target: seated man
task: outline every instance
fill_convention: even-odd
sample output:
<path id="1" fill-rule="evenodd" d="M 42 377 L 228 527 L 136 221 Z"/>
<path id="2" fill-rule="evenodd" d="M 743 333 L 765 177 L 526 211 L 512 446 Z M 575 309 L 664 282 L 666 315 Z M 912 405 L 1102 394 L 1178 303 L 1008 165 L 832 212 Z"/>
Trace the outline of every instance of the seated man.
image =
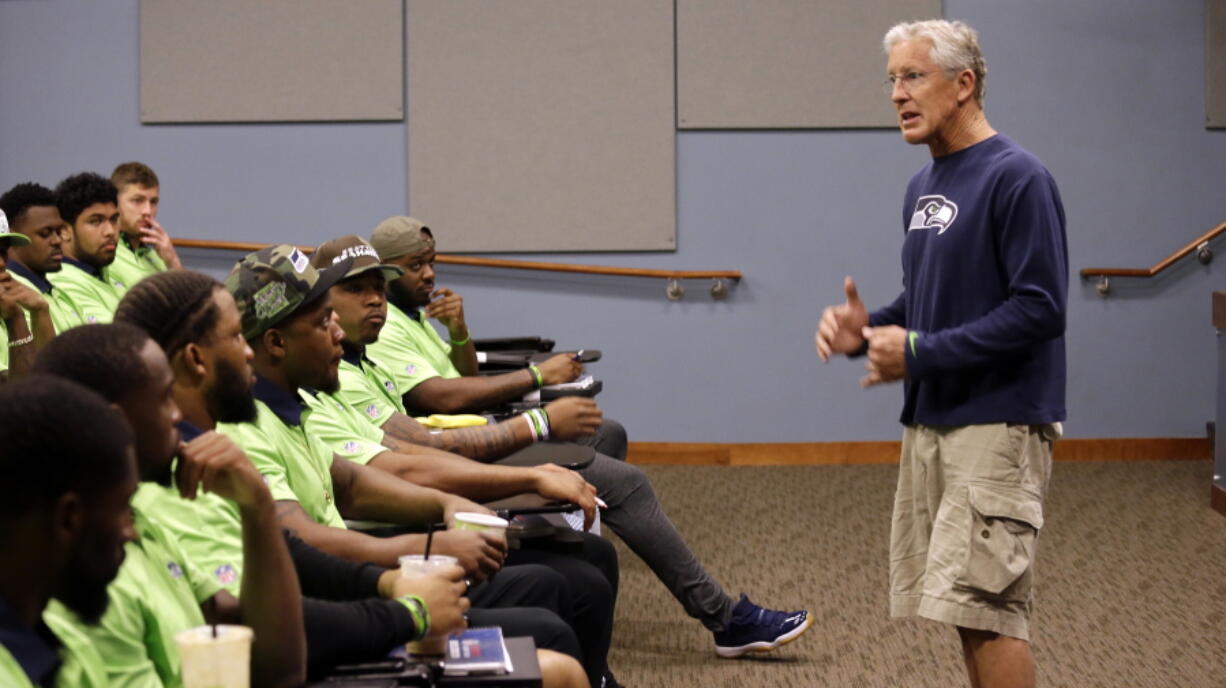
<path id="1" fill-rule="evenodd" d="M 180 683 L 180 665 L 174 633 L 207 623 L 239 623 L 251 627 L 260 641 L 252 646 L 251 669 L 254 685 L 298 685 L 305 680 L 305 648 L 298 580 L 277 523 L 271 494 L 242 452 L 222 436 L 210 434 L 183 445 L 173 424 L 181 418 L 171 393 L 172 379 L 163 351 L 142 332 L 130 326 L 77 327 L 59 336 L 40 353 L 35 371 L 79 381 L 119 408 L 134 428 L 135 452 L 141 483 L 131 503 L 136 538 L 126 546 L 126 561 L 109 589 L 110 605 L 96 627 L 67 614 L 64 621 L 76 622 L 103 655 L 110 683 L 149 687 Z M 147 497 L 173 482 L 190 498 L 202 487 L 238 504 L 247 570 L 241 603 L 209 578 L 184 555 L 176 538 L 146 511 Z"/>
<path id="2" fill-rule="evenodd" d="M 233 299 L 220 283 L 203 274 L 179 270 L 159 274 L 142 281 L 126 294 L 116 313 L 116 322 L 140 326 L 168 352 L 174 379 L 173 396 L 185 417 L 177 424 L 184 439 L 190 439 L 212 430 L 218 422 L 239 423 L 252 421 L 257 411 L 251 392 L 250 348 L 242 337 L 240 318 Z M 446 607 L 415 587 L 418 581 L 401 578 L 397 570 L 334 558 L 290 536 L 290 550 L 306 597 L 303 610 L 307 636 L 309 675 L 321 676 L 337 664 L 376 661 L 391 648 L 426 633 L 402 599 L 407 595 L 421 595 L 436 633 L 449 629 L 446 620 L 454 599 Z M 166 490 L 149 506 L 162 524 L 176 534 L 187 556 L 229 590 L 237 592 L 244 573 L 240 534 L 229 504 L 212 494 L 201 494 L 193 501 L 181 499 L 175 490 Z M 578 653 L 572 633 L 562 620 L 541 610 L 506 608 L 472 610 L 469 615 L 473 624 L 502 626 L 508 635 L 532 635 L 540 647 Z M 517 583 L 515 571 L 499 578 L 502 600 L 540 601 L 547 590 L 527 578 Z M 551 601 L 552 608 L 561 608 L 561 601 Z"/>
<path id="3" fill-rule="evenodd" d="M 72 305 L 59 289 L 54 288 L 47 276 L 62 269 L 64 236 L 64 222 L 60 216 L 55 195 L 50 189 L 35 183 L 27 182 L 16 185 L 0 196 L 0 211 L 7 215 L 10 231 L 22 234 L 29 239 L 29 243 L 11 245 L 7 255 L 7 271 L 18 282 L 40 293 L 47 303 L 54 332 L 58 333 L 83 323 Z M 36 311 L 28 311 L 31 328 L 39 316 Z"/>
<path id="4" fill-rule="evenodd" d="M 356 439 L 344 433 L 346 411 L 335 403 L 336 398 L 384 432 L 385 441 L 394 439 L 401 454 L 415 454 L 414 444 L 443 449 L 474 459 L 500 459 L 535 441 L 549 438 L 549 428 L 558 420 L 551 411 L 565 404 L 592 405 L 591 399 L 566 398 L 535 412 L 535 422 L 520 417 L 495 425 L 431 433 L 405 413 L 398 387 L 379 361 L 365 355 L 365 347 L 378 338 L 387 309 L 381 271 L 367 268 L 380 265 L 369 246 L 353 235 L 322 245 L 314 258 L 318 268 L 329 271 L 342 264 L 361 271 L 338 287 L 337 312 L 346 349 L 342 354 L 340 384 L 332 402 L 315 403 L 308 422 L 330 436 L 333 446 Z M 578 472 L 597 489 L 597 495 L 607 504 L 601 519 L 647 564 L 688 612 L 713 632 L 717 653 L 726 657 L 773 649 L 805 632 L 813 621 L 806 611 L 788 613 L 762 609 L 743 596 L 735 603 L 706 571 L 661 508 L 648 479 L 637 467 L 598 453 L 590 465 Z M 586 426 L 594 428 L 599 416 L 598 408 Z M 391 470 L 412 470 L 403 463 Z"/>
<path id="5" fill-rule="evenodd" d="M 34 376 L 0 387 L 0 480 L 14 488 L 0 503 L 0 560 L 7 562 L 0 591 L 0 685 L 10 688 L 104 688 L 109 685 L 103 658 L 75 625 L 61 621 L 68 610 L 86 623 L 96 623 L 108 606 L 107 585 L 115 578 L 124 560 L 125 543 L 136 538 L 128 514 L 129 497 L 137 490 L 137 468 L 132 458 L 132 435 L 122 416 L 101 397 L 70 381 L 47 376 Z M 63 432 L 64 418 L 73 418 L 73 432 Z M 49 604 L 59 607 L 61 613 L 44 613 Z"/>
<path id="6" fill-rule="evenodd" d="M 28 372 L 32 364 L 36 350 L 55 337 L 47 302 L 36 291 L 17 281 L 8 273 L 4 256 L 10 247 L 28 244 L 30 240 L 23 234 L 9 232 L 4 212 L 0 212 L 0 379 L 16 378 Z"/>
<path id="7" fill-rule="evenodd" d="M 118 219 L 117 196 L 111 181 L 96 174 L 87 172 L 71 176 L 60 182 L 55 191 L 61 218 L 67 224 L 71 238 L 61 271 L 47 273 L 53 286 L 61 291 L 83 323 L 109 323 L 126 286 L 110 275 L 109 268 L 115 257 Z"/>
<path id="8" fill-rule="evenodd" d="M 160 184 L 157 176 L 150 167 L 140 162 L 127 162 L 117 166 L 110 177 L 116 190 L 119 212 L 119 238 L 114 261 L 110 268 L 111 275 L 130 288 L 146 276 L 183 266 L 168 234 L 157 221 L 160 198 Z"/>
<path id="9" fill-rule="evenodd" d="M 405 406 L 417 413 L 445 413 L 478 412 L 522 398 L 527 393 L 542 386 L 570 382 L 582 374 L 582 365 L 569 354 L 557 354 L 537 366 L 498 375 L 479 376 L 476 354 L 465 317 L 462 298 L 445 287 L 435 291 L 434 240 L 431 231 L 418 220 L 398 215 L 383 221 L 374 230 L 370 242 L 384 263 L 402 268 L 402 275 L 388 282 L 388 296 L 391 304 L 381 338 L 369 346 L 373 356 L 386 364 L 404 398 Z M 627 438 L 623 425 L 605 417 L 596 433 L 573 439 L 613 458 L 625 459 Z M 448 331 L 450 343 L 445 343 L 426 319 L 435 317 Z"/>
<path id="10" fill-rule="evenodd" d="M 551 464 L 529 468 L 485 465 L 438 449 L 401 443 L 388 438 L 363 415 L 333 395 L 316 390 L 302 395 L 309 411 L 302 416 L 306 431 L 325 441 L 337 455 L 379 469 L 409 481 L 476 500 L 493 500 L 533 491 L 548 500 L 572 502 L 583 506 L 590 523 L 596 512 L 595 489 L 574 472 Z M 576 556 L 527 547 L 511 551 L 507 561 L 511 564 L 540 563 L 563 574 L 570 584 L 575 605 L 573 623 L 584 646 L 585 661 L 590 675 L 601 678 L 610 642 L 618 576 L 617 557 L 613 546 L 601 537 L 584 533 L 579 536 L 583 546 Z M 372 248 L 355 236 L 329 243 L 316 252 L 316 258 L 331 266 L 333 259 L 344 255 L 351 259 L 351 267 L 328 293 L 343 330 L 363 327 L 355 324 L 380 315 L 362 307 L 372 299 L 383 304 L 384 271 L 398 273 L 398 269 L 381 265 Z M 361 346 L 351 344 L 346 334 L 339 374 L 342 381 L 361 356 Z M 384 445 L 396 445 L 396 452 Z"/>

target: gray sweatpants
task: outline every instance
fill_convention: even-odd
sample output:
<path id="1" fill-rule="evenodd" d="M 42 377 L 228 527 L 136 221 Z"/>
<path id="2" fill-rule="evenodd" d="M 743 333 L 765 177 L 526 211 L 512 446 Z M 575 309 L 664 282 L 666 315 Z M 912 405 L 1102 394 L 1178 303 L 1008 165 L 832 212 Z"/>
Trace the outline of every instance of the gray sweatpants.
<path id="1" fill-rule="evenodd" d="M 596 488 L 599 496 L 608 506 L 601 514 L 602 523 L 613 531 L 646 563 L 680 603 L 689 615 L 701 621 L 712 632 L 723 631 L 730 619 L 734 602 L 704 568 L 663 510 L 646 475 L 637 467 L 598 452 L 590 465 L 580 471 L 581 475 Z"/>

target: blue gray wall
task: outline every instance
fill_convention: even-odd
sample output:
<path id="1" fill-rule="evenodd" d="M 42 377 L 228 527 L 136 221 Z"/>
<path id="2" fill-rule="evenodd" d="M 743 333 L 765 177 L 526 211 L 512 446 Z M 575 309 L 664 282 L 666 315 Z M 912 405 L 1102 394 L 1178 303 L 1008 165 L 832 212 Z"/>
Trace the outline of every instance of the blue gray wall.
<path id="1" fill-rule="evenodd" d="M 901 392 L 896 388 L 858 389 L 859 366 L 842 360 L 822 366 L 813 353 L 812 334 L 821 307 L 840 298 L 841 277 L 852 273 L 870 305 L 892 299 L 899 288 L 900 202 L 905 181 L 926 159 L 926 150 L 906 146 L 892 130 L 890 131 L 687 132 L 678 134 L 678 249 L 675 253 L 527 256 L 542 259 L 672 269 L 740 269 L 746 276 L 727 302 L 712 302 L 703 283 L 690 283 L 685 302 L 665 302 L 662 284 L 627 279 L 557 276 L 445 266 L 440 281 L 462 292 L 477 336 L 542 332 L 566 346 L 599 347 L 606 357 L 592 369 L 607 383 L 601 405 L 628 425 L 634 439 L 650 441 L 818 441 L 895 439 Z M 80 169 L 108 172 L 117 162 L 136 158 L 152 164 L 163 180 L 161 221 L 176 236 L 313 243 L 345 232 L 366 233 L 381 218 L 406 211 L 405 124 L 140 126 L 138 116 L 137 0 L 10 0 L 0 3 L 0 189 L 31 178 L 49 185 Z M 1071 266 L 1148 266 L 1226 217 L 1226 132 L 1204 129 L 1204 36 L 1201 0 L 992 0 L 946 0 L 946 14 L 978 27 L 989 67 L 987 110 L 991 123 L 1043 158 L 1061 187 L 1068 217 Z M 1222 287 L 1222 264 L 1204 267 L 1190 260 L 1154 282 L 1117 285 L 1108 300 L 1073 276 L 1068 335 L 1070 437 L 1198 436 L 1214 413 L 1214 333 L 1209 321 L 1210 291 Z M 188 264 L 222 276 L 235 256 L 187 251 Z M 463 228 L 436 227 L 444 253 L 448 234 Z"/>

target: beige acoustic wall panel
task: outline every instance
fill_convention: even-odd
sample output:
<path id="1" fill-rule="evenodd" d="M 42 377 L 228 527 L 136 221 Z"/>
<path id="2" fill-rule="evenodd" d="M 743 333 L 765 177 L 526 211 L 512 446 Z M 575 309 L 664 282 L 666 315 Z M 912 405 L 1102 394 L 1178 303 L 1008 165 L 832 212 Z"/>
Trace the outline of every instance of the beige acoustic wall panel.
<path id="1" fill-rule="evenodd" d="M 899 21 L 941 17 L 941 0 L 677 0 L 677 40 L 678 126 L 683 129 L 724 128 L 844 128 L 896 126 L 893 111 L 880 86 L 885 74 L 885 60 L 880 43 L 886 30 Z"/>
<path id="2" fill-rule="evenodd" d="M 1206 42 L 1206 126 L 1210 128 L 1226 128 L 1226 0 L 1205 0 Z"/>
<path id="3" fill-rule="evenodd" d="M 403 0 L 140 0 L 140 52 L 141 118 L 143 122 L 224 122 L 398 120 L 403 119 Z"/>
<path id="4" fill-rule="evenodd" d="M 675 249 L 675 128 L 672 0 L 407 0 L 408 79 L 408 203 L 411 213 L 435 229 L 444 252 L 513 252 L 667 250 Z"/>

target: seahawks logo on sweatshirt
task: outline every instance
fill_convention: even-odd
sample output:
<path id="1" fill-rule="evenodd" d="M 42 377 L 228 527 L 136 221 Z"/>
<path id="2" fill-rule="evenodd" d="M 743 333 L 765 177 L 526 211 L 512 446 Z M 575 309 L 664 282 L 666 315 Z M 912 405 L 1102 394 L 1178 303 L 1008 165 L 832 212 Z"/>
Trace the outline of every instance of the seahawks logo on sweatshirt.
<path id="1" fill-rule="evenodd" d="M 957 216 L 958 206 L 953 202 L 940 195 L 925 195 L 918 199 L 908 227 L 908 231 L 938 227 L 938 235 L 944 233 L 953 223 Z"/>

